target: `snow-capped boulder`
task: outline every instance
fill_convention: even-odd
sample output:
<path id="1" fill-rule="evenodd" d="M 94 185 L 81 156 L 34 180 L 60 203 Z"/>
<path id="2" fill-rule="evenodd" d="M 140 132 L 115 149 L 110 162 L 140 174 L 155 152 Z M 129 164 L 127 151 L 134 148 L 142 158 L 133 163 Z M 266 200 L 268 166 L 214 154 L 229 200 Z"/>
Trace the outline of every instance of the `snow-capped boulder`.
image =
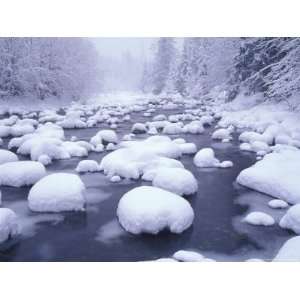
<path id="1" fill-rule="evenodd" d="M 181 168 L 159 168 L 157 172 L 152 181 L 153 186 L 175 193 L 179 195 L 188 195 L 196 193 L 198 189 L 198 185 L 197 181 L 194 176 L 191 172 L 185 169 Z"/>
<path id="2" fill-rule="evenodd" d="M 11 128 L 10 126 L 0 125 L 0 136 L 1 138 L 8 137 L 11 133 Z"/>
<path id="3" fill-rule="evenodd" d="M 280 209 L 287 208 L 289 206 L 287 202 L 280 199 L 273 199 L 268 202 L 268 206 L 275 209 Z"/>
<path id="4" fill-rule="evenodd" d="M 199 253 L 194 251 L 180 250 L 173 254 L 173 258 L 177 260 L 177 261 L 186 262 L 201 262 L 206 258 L 201 254 Z"/>
<path id="5" fill-rule="evenodd" d="M 7 240 L 8 238 L 16 235 L 19 234 L 20 230 L 18 223 L 16 214 L 10 209 L 8 208 L 0 208 L 0 243 L 1 243 Z"/>
<path id="6" fill-rule="evenodd" d="M 106 143 L 118 143 L 118 137 L 115 131 L 113 130 L 107 129 L 103 129 L 105 130 L 100 130 L 96 135 L 101 137 L 102 141 Z"/>
<path id="7" fill-rule="evenodd" d="M 14 162 L 10 162 L 0 165 L 0 185 L 3 185 L 17 187 L 25 186 L 34 184 L 39 180 L 46 175 L 46 171 L 44 166 L 40 162 L 26 161 L 18 161 Z"/>
<path id="8" fill-rule="evenodd" d="M 270 226 L 275 224 L 275 220 L 269 215 L 263 212 L 250 212 L 242 221 L 252 225 L 257 225 Z"/>
<path id="9" fill-rule="evenodd" d="M 292 204 L 300 203 L 300 187 L 299 183 L 300 173 L 300 151 L 296 150 L 296 151 L 285 150 L 279 152 L 267 154 L 263 159 L 257 162 L 252 166 L 242 171 L 237 178 L 238 183 L 244 186 L 286 201 Z"/>
<path id="10" fill-rule="evenodd" d="M 161 157 L 168 158 L 176 158 L 181 156 L 182 152 L 178 144 L 172 142 L 170 138 L 163 136 L 153 136 L 143 141 L 128 141 L 120 143 L 120 148 L 105 156 L 100 163 L 100 169 L 104 171 L 104 173 L 110 177 L 117 175 L 126 178 L 138 179 L 151 164 Z"/>
<path id="11" fill-rule="evenodd" d="M 296 234 L 300 235 L 300 204 L 296 204 L 289 208 L 285 215 L 282 217 L 279 223 L 280 227 L 294 231 Z"/>
<path id="12" fill-rule="evenodd" d="M 163 128 L 163 132 L 161 133 L 166 134 L 172 135 L 179 134 L 182 132 L 182 128 L 181 124 L 177 123 L 170 123 L 168 124 Z"/>
<path id="13" fill-rule="evenodd" d="M 183 198 L 173 193 L 154 187 L 142 186 L 133 189 L 122 196 L 118 205 L 117 214 L 119 221 L 123 228 L 127 231 L 134 234 L 147 233 L 156 234 L 165 229 L 167 229 L 174 233 L 181 233 L 192 225 L 194 214 L 193 210 L 189 203 Z"/>
<path id="14" fill-rule="evenodd" d="M 141 123 L 135 123 L 132 127 L 131 132 L 134 134 L 142 134 L 147 133 L 147 128 L 145 124 Z"/>
<path id="15" fill-rule="evenodd" d="M 241 151 L 252 151 L 252 148 L 250 144 L 248 143 L 241 143 L 239 147 Z"/>
<path id="16" fill-rule="evenodd" d="M 76 168 L 76 171 L 79 172 L 96 172 L 100 171 L 100 168 L 98 163 L 94 160 L 81 160 L 78 164 Z"/>
<path id="17" fill-rule="evenodd" d="M 184 144 L 179 144 L 179 146 L 182 152 L 182 154 L 195 154 L 197 152 L 197 148 L 195 144 L 193 143 L 182 143 Z"/>
<path id="18" fill-rule="evenodd" d="M 81 211 L 84 210 L 85 201 L 84 194 L 85 187 L 79 176 L 73 174 L 61 173 L 54 173 L 43 178 L 36 183 L 31 189 L 28 196 L 28 203 L 29 207 L 32 211 L 43 212 L 77 211 Z"/>
<path id="19" fill-rule="evenodd" d="M 117 175 L 113 176 L 110 178 L 111 183 L 112 182 L 115 183 L 121 181 L 121 177 Z"/>
<path id="20" fill-rule="evenodd" d="M 204 132 L 205 130 L 201 121 L 192 121 L 191 123 L 187 124 L 182 128 L 182 132 L 186 133 L 195 134 L 200 134 Z"/>
<path id="21" fill-rule="evenodd" d="M 200 150 L 199 150 L 196 155 L 195 155 L 193 160 L 195 165 L 198 167 L 218 167 L 220 162 L 219 161 L 219 160 L 215 158 L 215 155 L 213 149 L 209 148 L 204 148 Z"/>
<path id="22" fill-rule="evenodd" d="M 221 128 L 213 132 L 212 137 L 212 139 L 218 140 L 222 140 L 226 139 L 230 140 L 232 138 L 231 135 L 231 131 L 229 129 Z"/>
<path id="23" fill-rule="evenodd" d="M 81 157 L 88 156 L 88 152 L 86 149 L 86 148 L 80 146 L 78 143 L 74 142 L 66 141 L 68 142 L 63 142 L 62 145 L 63 149 L 72 157 Z"/>
<path id="24" fill-rule="evenodd" d="M 273 261 L 280 262 L 294 261 L 299 262 L 300 260 L 300 236 L 296 236 L 287 240 L 282 247 L 281 247 Z"/>
<path id="25" fill-rule="evenodd" d="M 16 154 L 8 150 L 0 149 L 0 165 L 4 163 L 11 162 L 19 161 L 18 160 L 18 158 Z"/>

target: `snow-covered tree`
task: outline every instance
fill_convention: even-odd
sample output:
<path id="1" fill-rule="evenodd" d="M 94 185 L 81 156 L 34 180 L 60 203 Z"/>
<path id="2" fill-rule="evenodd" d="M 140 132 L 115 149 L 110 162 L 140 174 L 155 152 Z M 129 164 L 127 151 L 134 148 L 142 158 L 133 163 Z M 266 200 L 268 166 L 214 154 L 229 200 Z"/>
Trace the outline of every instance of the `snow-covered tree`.
<path id="1" fill-rule="evenodd" d="M 0 38 L 0 95 L 9 97 L 14 96 L 24 96 L 28 95 L 37 97 L 41 99 L 51 96 L 61 97 L 66 96 L 76 99 L 99 91 L 100 86 L 99 77 L 100 79 L 98 54 L 92 43 L 88 39 L 80 38 Z"/>
<path id="2" fill-rule="evenodd" d="M 171 65 L 175 55 L 175 43 L 174 38 L 160 38 L 158 41 L 157 49 L 154 60 L 152 80 L 153 80 L 153 93 L 159 94 L 165 89 L 167 81 L 169 77 L 170 73 Z"/>

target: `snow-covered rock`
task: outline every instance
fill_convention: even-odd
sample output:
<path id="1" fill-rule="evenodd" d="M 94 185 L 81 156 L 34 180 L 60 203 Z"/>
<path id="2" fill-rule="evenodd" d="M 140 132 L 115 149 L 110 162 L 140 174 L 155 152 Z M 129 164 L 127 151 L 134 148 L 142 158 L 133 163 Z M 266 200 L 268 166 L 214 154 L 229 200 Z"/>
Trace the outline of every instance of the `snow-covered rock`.
<path id="1" fill-rule="evenodd" d="M 296 236 L 296 237 L 291 238 L 285 242 L 283 246 L 280 249 L 273 261 L 279 262 L 290 261 L 295 261 L 299 262 L 300 260 L 300 236 Z"/>
<path id="2" fill-rule="evenodd" d="M 280 227 L 294 231 L 296 234 L 300 235 L 300 204 L 296 204 L 289 208 L 285 215 L 282 217 L 279 223 Z"/>
<path id="3" fill-rule="evenodd" d="M 195 144 L 193 143 L 182 143 L 184 144 L 179 144 L 179 146 L 182 152 L 182 154 L 195 154 L 197 152 L 197 148 Z"/>
<path id="4" fill-rule="evenodd" d="M 10 162 L 0 165 L 0 185 L 4 185 L 16 187 L 31 185 L 35 183 L 47 174 L 44 166 L 40 162 L 26 161 L 17 161 L 15 162 Z"/>
<path id="5" fill-rule="evenodd" d="M 197 181 L 194 176 L 191 172 L 185 169 L 181 168 L 160 168 L 154 177 L 152 182 L 153 186 L 175 193 L 179 195 L 188 195 L 196 193 L 198 189 L 198 185 Z"/>
<path id="6" fill-rule="evenodd" d="M 36 183 L 31 189 L 28 196 L 28 203 L 29 207 L 32 211 L 43 212 L 77 211 L 81 211 L 84 210 L 85 201 L 84 194 L 85 187 L 79 176 L 73 174 L 61 173 L 54 173 L 43 178 Z"/>
<path id="7" fill-rule="evenodd" d="M 177 123 L 170 123 L 166 125 L 163 129 L 163 134 L 167 134 L 171 135 L 180 134 L 182 132 L 182 128 L 181 124 Z"/>
<path id="8" fill-rule="evenodd" d="M 172 233 L 180 233 L 190 227 L 194 218 L 194 213 L 192 208 L 188 202 L 183 198 L 173 193 L 154 187 L 142 186 L 133 189 L 122 196 L 118 205 L 117 214 L 119 221 L 123 228 L 127 231 L 134 234 L 147 233 L 156 234 L 165 229 L 169 229 Z"/>
<path id="9" fill-rule="evenodd" d="M 258 191 L 286 201 L 292 204 L 300 203 L 300 187 L 299 183 L 300 173 L 300 150 L 293 151 L 287 150 L 274 153 L 267 154 L 263 159 L 257 162 L 252 166 L 242 171 L 237 178 L 237 182 L 242 185 Z"/>
<path id="10" fill-rule="evenodd" d="M 160 157 L 169 158 L 176 158 L 181 156 L 182 152 L 178 144 L 172 142 L 170 138 L 165 136 L 153 136 L 143 141 L 127 141 L 120 144 L 121 148 L 105 156 L 100 163 L 100 169 L 104 171 L 104 173 L 110 177 L 117 175 L 122 177 L 135 179 L 139 178 L 152 163 L 157 161 Z"/>
<path id="11" fill-rule="evenodd" d="M 188 262 L 201 262 L 206 258 L 201 254 L 199 253 L 194 251 L 180 250 L 173 254 L 173 258 L 177 260 L 177 261 Z"/>
<path id="12" fill-rule="evenodd" d="M 228 168 L 233 166 L 233 163 L 230 161 L 225 161 L 221 163 L 217 158 L 215 158 L 214 150 L 210 148 L 203 148 L 197 152 L 193 159 L 194 163 L 197 167 L 205 168 L 214 167 Z"/>
<path id="13" fill-rule="evenodd" d="M 141 123 L 135 123 L 132 127 L 131 132 L 134 134 L 142 134 L 147 133 L 147 128 L 145 124 Z"/>
<path id="14" fill-rule="evenodd" d="M 212 137 L 212 139 L 219 140 L 228 139 L 229 141 L 232 137 L 231 136 L 231 131 L 229 129 L 221 128 L 213 132 Z"/>
<path id="15" fill-rule="evenodd" d="M 269 215 L 265 213 L 261 212 L 250 212 L 242 221 L 252 225 L 257 225 L 270 226 L 275 224 L 275 220 Z"/>
<path id="16" fill-rule="evenodd" d="M 121 181 L 121 177 L 117 175 L 113 176 L 110 178 L 110 181 L 116 183 L 114 182 L 118 182 Z"/>
<path id="17" fill-rule="evenodd" d="M 7 240 L 8 238 L 13 236 L 19 234 L 20 230 L 18 223 L 16 214 L 10 209 L 8 208 L 0 208 L 0 243 L 1 243 Z"/>
<path id="18" fill-rule="evenodd" d="M 198 167 L 215 167 L 217 166 L 219 162 L 215 157 L 213 149 L 209 148 L 204 148 L 200 150 L 199 150 L 195 156 L 194 159 L 194 164 Z"/>
<path id="19" fill-rule="evenodd" d="M 108 143 L 118 143 L 118 137 L 115 131 L 113 130 L 107 129 L 103 129 L 105 130 L 100 130 L 96 135 L 101 137 L 103 142 Z"/>
<path id="20" fill-rule="evenodd" d="M 18 158 L 16 154 L 8 150 L 0 149 L 0 165 L 4 163 L 11 162 L 19 161 L 18 160 Z"/>
<path id="21" fill-rule="evenodd" d="M 274 200 L 270 200 L 268 203 L 268 206 L 272 208 L 277 209 L 287 208 L 289 206 L 287 202 L 280 199 L 272 199 Z"/>
<path id="22" fill-rule="evenodd" d="M 76 171 L 79 172 L 96 172 L 100 171 L 100 168 L 98 163 L 94 160 L 81 160 L 78 164 L 76 168 Z"/>
<path id="23" fill-rule="evenodd" d="M 182 129 L 183 132 L 186 133 L 195 134 L 199 134 L 203 133 L 205 129 L 204 130 L 203 123 L 200 121 L 193 121 L 190 123 L 185 125 Z"/>

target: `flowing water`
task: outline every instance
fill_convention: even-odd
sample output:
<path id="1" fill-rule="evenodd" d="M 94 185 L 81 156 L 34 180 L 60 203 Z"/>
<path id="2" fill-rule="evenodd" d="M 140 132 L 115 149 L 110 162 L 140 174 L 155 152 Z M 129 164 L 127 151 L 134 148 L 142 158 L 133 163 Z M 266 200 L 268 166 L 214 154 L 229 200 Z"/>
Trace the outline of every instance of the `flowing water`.
<path id="1" fill-rule="evenodd" d="M 233 160 L 234 166 L 228 169 L 199 169 L 192 163 L 193 155 L 184 155 L 180 161 L 197 177 L 199 188 L 198 193 L 188 198 L 195 212 L 195 219 L 192 227 L 178 235 L 165 232 L 155 235 L 144 234 L 135 236 L 124 231 L 120 226 L 116 218 L 116 209 L 119 200 L 124 193 L 135 187 L 150 184 L 140 180 L 123 180 L 118 183 L 112 183 L 101 173 L 89 173 L 80 175 L 86 186 L 87 207 L 85 212 L 75 212 L 50 214 L 41 214 L 30 212 L 27 206 L 27 197 L 29 188 L 23 188 L 1 187 L 3 206 L 12 208 L 19 216 L 22 227 L 22 235 L 16 238 L 11 239 L 0 245 L 0 261 L 132 261 L 151 260 L 171 256 L 175 251 L 183 249 L 190 249 L 199 251 L 208 257 L 223 261 L 239 261 L 251 258 L 259 258 L 270 260 L 274 257 L 282 244 L 290 237 L 290 233 L 282 229 L 277 225 L 268 227 L 248 225 L 242 222 L 242 218 L 251 210 L 258 210 L 270 213 L 278 220 L 286 210 L 276 210 L 268 208 L 267 203 L 271 198 L 267 196 L 242 187 L 234 182 L 240 171 L 255 163 L 255 154 L 239 151 L 236 133 L 232 143 L 219 143 L 212 140 L 210 135 L 214 128 L 207 128 L 204 134 L 198 135 L 185 134 L 179 135 L 188 141 L 196 144 L 198 149 L 205 147 L 213 147 L 219 160 Z M 75 168 L 80 159 L 74 158 L 67 160 L 54 161 L 47 169 L 48 172 L 64 172 L 75 173 Z M 65 130 L 66 137 L 76 136 L 80 140 L 89 140 L 99 129 L 108 128 L 102 125 L 96 128 L 69 130 Z M 131 122 L 121 123 L 117 131 L 120 136 L 129 133 L 133 122 L 144 122 L 150 120 L 137 113 L 131 113 Z M 88 158 L 99 161 L 106 153 L 91 153 Z M 140 135 L 139 138 L 144 138 L 148 135 Z"/>

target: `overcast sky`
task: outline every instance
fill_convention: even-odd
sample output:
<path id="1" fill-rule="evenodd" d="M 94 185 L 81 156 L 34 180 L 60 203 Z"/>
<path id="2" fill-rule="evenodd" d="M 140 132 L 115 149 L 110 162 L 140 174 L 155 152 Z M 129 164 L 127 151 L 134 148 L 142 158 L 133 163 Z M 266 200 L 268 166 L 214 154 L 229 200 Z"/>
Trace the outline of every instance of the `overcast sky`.
<path id="1" fill-rule="evenodd" d="M 134 56 L 143 59 L 145 55 L 147 58 L 150 54 L 155 40 L 155 38 L 93 38 L 93 40 L 97 46 L 101 55 L 105 56 L 114 57 L 120 57 L 124 53 L 128 51 Z"/>

